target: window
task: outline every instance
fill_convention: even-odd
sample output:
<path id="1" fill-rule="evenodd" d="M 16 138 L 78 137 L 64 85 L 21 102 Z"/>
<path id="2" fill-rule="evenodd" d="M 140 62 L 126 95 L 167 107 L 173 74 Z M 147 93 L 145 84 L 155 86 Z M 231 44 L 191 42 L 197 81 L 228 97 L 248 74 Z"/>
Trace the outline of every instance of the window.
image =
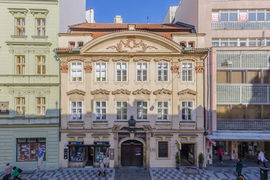
<path id="1" fill-rule="evenodd" d="M 147 63 L 137 63 L 137 81 L 147 81 L 147 77 L 148 65 Z"/>
<path id="2" fill-rule="evenodd" d="M 248 21 L 256 21 L 256 10 L 249 10 L 248 15 Z"/>
<path id="3" fill-rule="evenodd" d="M 82 47 L 84 43 L 81 41 L 80 41 L 77 43 L 79 48 L 83 48 Z"/>
<path id="4" fill-rule="evenodd" d="M 249 46 L 256 46 L 256 39 L 249 39 Z"/>
<path id="5" fill-rule="evenodd" d="M 75 48 L 75 42 L 74 41 L 70 41 L 69 43 L 69 47 L 74 48 Z"/>
<path id="6" fill-rule="evenodd" d="M 265 21 L 265 10 L 257 10 L 257 21 Z"/>
<path id="7" fill-rule="evenodd" d="M 192 118 L 193 102 L 191 101 L 182 101 L 182 120 L 184 121 L 186 120 L 191 121 L 192 119 Z"/>
<path id="8" fill-rule="evenodd" d="M 168 142 L 166 141 L 159 141 L 158 144 L 158 157 L 161 158 L 168 158 Z"/>
<path id="9" fill-rule="evenodd" d="M 229 19 L 228 12 L 227 11 L 222 11 L 220 14 L 220 21 L 228 21 L 229 20 L 228 17 Z"/>
<path id="10" fill-rule="evenodd" d="M 238 21 L 238 15 L 237 11 L 230 11 L 229 17 L 229 21 Z"/>
<path id="11" fill-rule="evenodd" d="M 168 63 L 158 63 L 158 81 L 168 81 Z"/>
<path id="12" fill-rule="evenodd" d="M 117 115 L 116 116 L 116 120 L 127 120 L 127 102 L 123 102 L 119 101 L 117 102 L 116 103 L 116 111 Z"/>
<path id="13" fill-rule="evenodd" d="M 247 39 L 240 39 L 240 46 L 243 47 L 247 46 Z"/>
<path id="14" fill-rule="evenodd" d="M 138 101 L 136 102 L 137 106 L 136 105 L 137 109 L 137 120 L 145 120 L 149 119 L 147 117 L 147 108 L 148 106 L 146 101 Z"/>
<path id="15" fill-rule="evenodd" d="M 95 73 L 96 81 L 103 82 L 101 81 L 106 81 L 107 74 L 106 71 L 106 63 L 104 63 L 98 62 L 97 64 L 96 62 L 95 71 L 96 69 Z"/>
<path id="16" fill-rule="evenodd" d="M 23 18 L 16 18 L 15 21 L 15 35 L 20 36 L 25 36 L 25 19 Z"/>
<path id="17" fill-rule="evenodd" d="M 168 113 L 168 104 L 170 103 L 166 102 L 158 102 L 157 105 L 157 113 L 158 117 L 157 119 L 162 121 L 166 121 L 169 120 Z"/>
<path id="18" fill-rule="evenodd" d="M 127 81 L 127 63 L 116 63 L 116 75 L 117 81 Z"/>
<path id="19" fill-rule="evenodd" d="M 72 81 L 82 81 L 82 63 L 80 62 L 73 62 L 71 65 L 71 77 Z"/>
<path id="20" fill-rule="evenodd" d="M 266 21 L 270 21 L 270 11 L 267 11 L 266 16 Z"/>
<path id="21" fill-rule="evenodd" d="M 83 145 L 85 143 L 81 142 L 72 141 L 68 143 L 70 144 L 69 145 L 77 144 L 75 145 L 77 146 L 70 146 L 69 149 L 69 161 L 74 162 L 83 162 L 85 157 L 85 155 L 83 151 Z M 80 146 L 81 144 L 82 146 Z"/>
<path id="22" fill-rule="evenodd" d="M 16 157 L 17 162 L 28 162 L 37 161 L 38 159 L 38 154 L 40 149 L 44 149 L 44 153 L 43 160 L 46 160 L 46 138 L 17 138 L 17 145 L 16 143 L 17 150 Z"/>
<path id="23" fill-rule="evenodd" d="M 15 99 L 15 105 L 16 115 L 23 115 L 21 116 L 25 115 L 25 98 L 23 97 L 18 97 L 16 98 Z"/>
<path id="24" fill-rule="evenodd" d="M 195 43 L 193 42 L 188 42 L 188 46 L 189 48 L 193 48 Z"/>
<path id="25" fill-rule="evenodd" d="M 43 18 L 37 18 L 36 21 L 36 35 L 39 36 L 46 36 L 46 20 Z"/>
<path id="26" fill-rule="evenodd" d="M 192 75 L 193 74 L 192 71 L 192 63 L 182 63 L 182 81 L 187 82 L 189 82 L 193 80 Z"/>
<path id="27" fill-rule="evenodd" d="M 46 104 L 45 97 L 37 97 L 36 100 L 36 114 L 39 115 L 45 115 L 45 106 Z"/>
<path id="28" fill-rule="evenodd" d="M 219 39 L 212 39 L 212 45 L 213 47 L 217 47 L 220 46 L 219 43 Z"/>
<path id="29" fill-rule="evenodd" d="M 45 56 L 36 56 L 36 60 L 37 70 L 37 74 L 42 75 L 46 74 L 45 58 Z"/>
<path id="30" fill-rule="evenodd" d="M 228 39 L 221 39 L 221 46 L 224 47 L 228 46 Z"/>
<path id="31" fill-rule="evenodd" d="M 25 56 L 20 56 L 22 55 L 18 56 L 15 56 L 16 62 L 16 74 L 19 75 L 24 75 L 25 73 Z"/>
<path id="32" fill-rule="evenodd" d="M 238 40 L 236 39 L 229 39 L 229 46 L 234 47 L 238 46 Z"/>
<path id="33" fill-rule="evenodd" d="M 95 105 L 96 111 L 96 120 L 102 120 L 106 121 L 106 101 L 96 101 Z"/>
<path id="34" fill-rule="evenodd" d="M 83 105 L 82 101 L 75 101 L 71 102 L 71 109 L 72 119 L 70 120 L 75 121 L 82 121 L 82 103 Z"/>
<path id="35" fill-rule="evenodd" d="M 183 48 L 187 47 L 186 46 L 186 42 L 182 41 L 184 42 L 180 42 L 180 46 Z"/>
<path id="36" fill-rule="evenodd" d="M 261 83 L 262 75 L 261 71 L 252 70 L 248 70 L 247 73 L 247 83 L 255 84 L 259 84 Z"/>

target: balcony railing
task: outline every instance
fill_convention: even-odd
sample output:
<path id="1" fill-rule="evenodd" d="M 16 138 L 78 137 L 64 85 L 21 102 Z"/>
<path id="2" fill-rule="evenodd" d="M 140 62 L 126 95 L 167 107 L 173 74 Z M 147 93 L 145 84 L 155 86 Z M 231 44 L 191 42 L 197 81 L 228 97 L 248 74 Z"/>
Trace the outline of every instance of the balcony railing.
<path id="1" fill-rule="evenodd" d="M 270 29 L 270 22 L 212 22 L 211 25 L 212 29 L 215 30 L 233 30 L 250 29 Z"/>
<path id="2" fill-rule="evenodd" d="M 270 130 L 270 119 L 217 119 L 217 130 Z"/>

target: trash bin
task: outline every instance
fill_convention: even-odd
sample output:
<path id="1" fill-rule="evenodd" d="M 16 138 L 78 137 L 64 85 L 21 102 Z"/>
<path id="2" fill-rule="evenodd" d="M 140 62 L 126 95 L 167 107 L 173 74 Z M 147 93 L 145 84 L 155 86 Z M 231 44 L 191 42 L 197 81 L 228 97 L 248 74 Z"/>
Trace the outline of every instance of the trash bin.
<path id="1" fill-rule="evenodd" d="M 269 168 L 267 168 L 261 167 L 260 170 L 260 180 L 268 180 L 268 172 Z"/>

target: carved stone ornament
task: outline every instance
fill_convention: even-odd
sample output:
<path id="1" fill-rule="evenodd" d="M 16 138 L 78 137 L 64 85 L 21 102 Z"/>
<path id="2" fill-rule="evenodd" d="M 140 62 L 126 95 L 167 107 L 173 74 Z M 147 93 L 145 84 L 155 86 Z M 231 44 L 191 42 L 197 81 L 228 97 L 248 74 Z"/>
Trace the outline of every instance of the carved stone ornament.
<path id="1" fill-rule="evenodd" d="M 159 95 L 163 94 L 165 95 L 168 94 L 166 95 L 171 95 L 172 93 L 173 92 L 167 89 L 161 88 L 163 89 L 159 89 L 153 92 L 154 95 Z"/>
<path id="2" fill-rule="evenodd" d="M 111 57 L 92 57 L 91 60 L 93 62 L 101 62 L 99 61 L 104 62 L 109 62 L 110 58 Z"/>
<path id="3" fill-rule="evenodd" d="M 172 60 L 172 58 L 170 57 L 165 56 L 163 57 L 155 57 L 154 60 L 156 62 L 165 62 L 163 61 L 167 62 L 171 62 Z"/>
<path id="4" fill-rule="evenodd" d="M 84 67 L 85 72 L 87 73 L 91 73 L 92 71 L 92 66 L 89 64 L 85 64 Z"/>
<path id="5" fill-rule="evenodd" d="M 197 73 L 203 73 L 204 71 L 204 67 L 202 66 L 198 66 L 195 68 Z"/>
<path id="6" fill-rule="evenodd" d="M 110 93 L 111 92 L 104 89 L 98 89 L 90 92 L 92 93 L 90 94 L 94 95 L 101 94 L 105 95 L 109 95 Z"/>
<path id="7" fill-rule="evenodd" d="M 179 66 L 175 65 L 174 65 L 172 66 L 171 67 L 171 71 L 174 73 L 179 73 Z"/>
<path id="8" fill-rule="evenodd" d="M 133 60 L 135 62 L 150 62 L 152 58 L 150 57 L 134 57 Z"/>
<path id="9" fill-rule="evenodd" d="M 124 56 L 115 56 L 117 57 L 113 57 L 112 60 L 114 62 L 129 62 L 130 61 L 130 57 Z"/>
<path id="10" fill-rule="evenodd" d="M 126 95 L 130 95 L 131 93 L 132 92 L 126 89 L 118 89 L 114 91 L 112 91 L 112 95 L 122 94 Z"/>
<path id="11" fill-rule="evenodd" d="M 183 57 L 179 57 L 178 61 L 180 62 L 185 61 L 191 61 L 196 62 L 198 59 L 196 57 L 188 56 L 189 57 L 184 56 Z"/>
<path id="12" fill-rule="evenodd" d="M 139 89 L 135 91 L 134 90 L 132 94 L 135 95 L 143 94 L 150 95 L 151 93 L 152 92 L 146 89 L 140 88 L 142 89 Z"/>
<path id="13" fill-rule="evenodd" d="M 60 68 L 61 72 L 64 73 L 68 73 L 68 68 L 69 70 L 68 66 L 69 65 L 65 63 L 61 65 Z"/>
<path id="14" fill-rule="evenodd" d="M 178 95 L 186 95 L 184 94 L 196 95 L 197 93 L 197 92 L 190 89 L 186 89 L 181 91 L 180 92 L 179 90 Z"/>
<path id="15" fill-rule="evenodd" d="M 84 96 L 85 95 L 85 91 L 79 90 L 80 89 L 76 89 L 72 90 L 66 93 L 67 95 L 78 94 Z"/>
<path id="16" fill-rule="evenodd" d="M 110 46 L 105 49 L 114 49 L 118 52 L 146 52 L 147 49 L 157 49 L 156 47 L 148 45 L 142 40 L 136 41 L 136 38 L 134 37 L 130 37 L 126 40 L 121 40 L 115 45 Z"/>

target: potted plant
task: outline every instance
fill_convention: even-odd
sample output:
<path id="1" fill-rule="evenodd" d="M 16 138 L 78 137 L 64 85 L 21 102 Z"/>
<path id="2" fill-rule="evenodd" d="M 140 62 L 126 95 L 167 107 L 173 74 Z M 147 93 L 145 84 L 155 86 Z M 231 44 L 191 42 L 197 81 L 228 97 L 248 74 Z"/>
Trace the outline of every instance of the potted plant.
<path id="1" fill-rule="evenodd" d="M 204 157 L 203 153 L 200 153 L 198 158 L 199 160 L 199 168 L 202 169 L 204 161 Z"/>
<path id="2" fill-rule="evenodd" d="M 179 150 L 176 154 L 176 169 L 178 169 L 179 171 L 180 167 L 180 153 Z"/>

